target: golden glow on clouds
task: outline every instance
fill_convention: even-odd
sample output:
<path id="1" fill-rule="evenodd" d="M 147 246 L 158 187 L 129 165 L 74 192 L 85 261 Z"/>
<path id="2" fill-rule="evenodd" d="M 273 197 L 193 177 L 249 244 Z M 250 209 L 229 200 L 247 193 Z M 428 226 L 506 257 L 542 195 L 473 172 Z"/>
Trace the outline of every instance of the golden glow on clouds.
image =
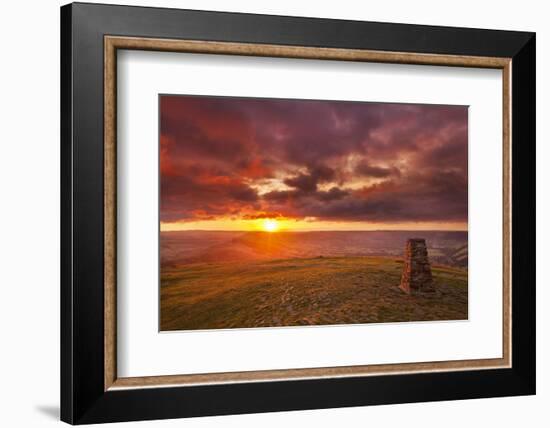
<path id="1" fill-rule="evenodd" d="M 292 189 L 284 183 L 284 179 L 276 178 L 272 178 L 270 179 L 266 179 L 254 181 L 251 181 L 247 183 L 250 187 L 256 190 L 259 196 L 261 196 L 267 193 L 275 191 L 286 191 Z"/>

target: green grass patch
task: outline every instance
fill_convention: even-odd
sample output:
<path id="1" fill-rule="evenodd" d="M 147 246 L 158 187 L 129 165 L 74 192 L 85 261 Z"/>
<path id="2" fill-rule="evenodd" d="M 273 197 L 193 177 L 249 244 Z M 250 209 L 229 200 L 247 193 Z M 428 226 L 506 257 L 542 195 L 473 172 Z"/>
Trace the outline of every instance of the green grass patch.
<path id="1" fill-rule="evenodd" d="M 466 319 L 468 310 L 467 270 L 437 266 L 432 269 L 437 292 L 423 295 L 410 296 L 405 294 L 398 288 L 403 264 L 393 258 L 375 257 L 324 257 L 307 259 L 291 259 L 241 263 L 208 263 L 192 264 L 163 272 L 161 278 L 161 330 L 240 328 L 310 325 L 345 324 Z"/>

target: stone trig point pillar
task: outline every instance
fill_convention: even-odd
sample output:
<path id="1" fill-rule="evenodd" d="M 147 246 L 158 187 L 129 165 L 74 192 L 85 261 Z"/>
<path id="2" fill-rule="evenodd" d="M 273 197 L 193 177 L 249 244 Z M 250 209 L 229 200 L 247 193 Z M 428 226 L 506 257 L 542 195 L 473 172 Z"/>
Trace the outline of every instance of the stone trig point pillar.
<path id="1" fill-rule="evenodd" d="M 400 287 L 405 293 L 409 294 L 419 292 L 435 292 L 430 264 L 428 257 L 427 248 L 425 239 L 417 238 L 412 239 L 408 239 L 406 244 L 403 271 L 401 279 Z"/>

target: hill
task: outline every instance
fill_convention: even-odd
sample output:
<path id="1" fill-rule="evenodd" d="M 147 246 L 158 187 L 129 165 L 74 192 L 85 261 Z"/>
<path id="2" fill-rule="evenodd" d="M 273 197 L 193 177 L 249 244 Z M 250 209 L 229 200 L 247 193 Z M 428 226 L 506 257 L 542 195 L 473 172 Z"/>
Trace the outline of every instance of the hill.
<path id="1" fill-rule="evenodd" d="M 280 232 L 276 233 L 254 232 L 185 231 L 187 232 L 161 232 L 161 253 L 162 267 L 174 267 L 188 264 L 218 262 L 247 262 L 278 259 L 328 257 L 385 256 L 402 257 L 407 239 L 413 237 L 426 238 L 430 259 L 434 263 L 459 267 L 467 267 L 467 249 L 468 237 L 467 232 L 424 231 L 338 231 L 296 232 Z"/>
<path id="2" fill-rule="evenodd" d="M 432 267 L 437 293 L 413 296 L 406 295 L 398 288 L 403 264 L 402 260 L 389 257 L 358 256 L 354 257 L 330 257 L 298 258 L 227 263 L 202 262 L 164 268 L 161 277 L 161 330 L 213 329 L 313 325 L 345 324 L 468 319 L 468 300 L 467 271 L 458 268 Z"/>

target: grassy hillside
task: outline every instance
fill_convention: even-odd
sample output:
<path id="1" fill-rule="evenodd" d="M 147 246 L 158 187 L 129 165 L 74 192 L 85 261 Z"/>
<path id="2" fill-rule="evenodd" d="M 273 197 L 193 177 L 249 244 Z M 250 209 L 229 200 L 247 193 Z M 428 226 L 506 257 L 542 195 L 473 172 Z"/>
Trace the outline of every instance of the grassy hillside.
<path id="1" fill-rule="evenodd" d="M 403 264 L 401 260 L 393 258 L 363 256 L 359 257 L 342 257 L 254 261 L 243 263 L 197 263 L 163 270 L 161 281 L 161 330 L 174 330 L 340 324 L 467 319 L 467 274 L 466 270 L 444 267 L 432 267 L 437 293 L 413 296 L 406 295 L 398 288 Z"/>

